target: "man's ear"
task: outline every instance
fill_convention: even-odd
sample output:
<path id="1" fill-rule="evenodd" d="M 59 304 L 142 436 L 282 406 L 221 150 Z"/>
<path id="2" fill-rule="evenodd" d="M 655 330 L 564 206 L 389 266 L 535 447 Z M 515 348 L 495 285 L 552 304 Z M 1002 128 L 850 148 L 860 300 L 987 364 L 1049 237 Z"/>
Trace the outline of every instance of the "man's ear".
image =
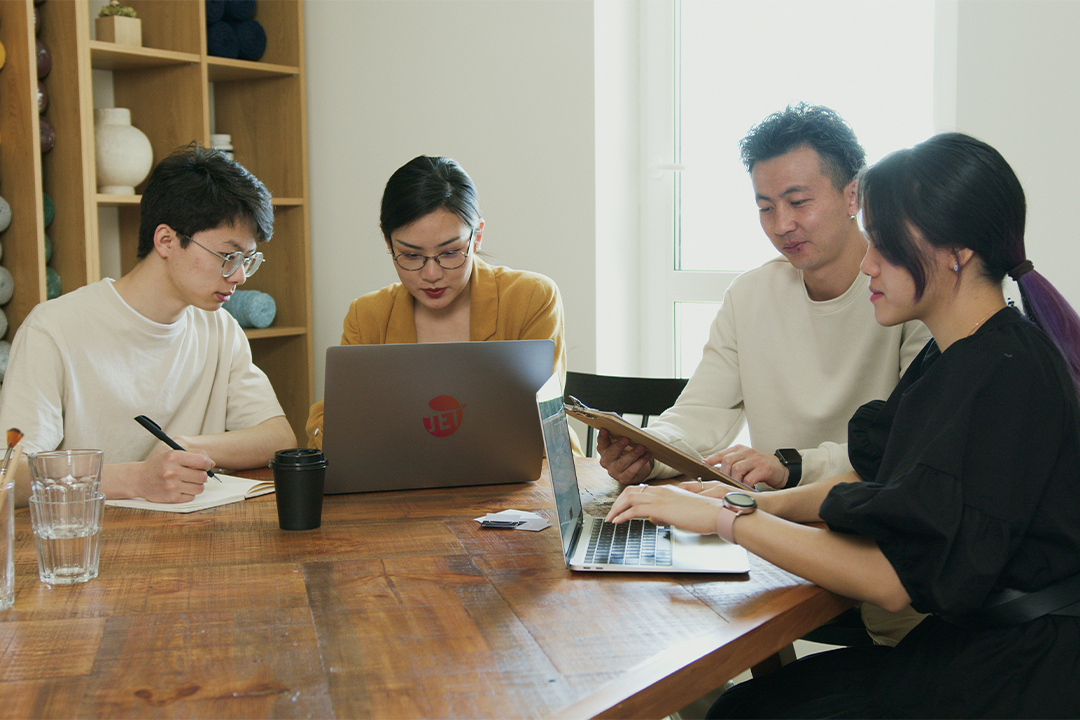
<path id="1" fill-rule="evenodd" d="M 857 216 L 859 209 L 858 186 L 858 180 L 856 177 L 847 184 L 844 189 L 844 194 L 847 201 L 848 213 L 851 218 Z"/>
<path id="2" fill-rule="evenodd" d="M 180 240 L 175 231 L 169 225 L 162 223 L 155 228 L 154 235 L 154 250 L 161 258 L 166 258 L 174 252 L 180 249 Z"/>

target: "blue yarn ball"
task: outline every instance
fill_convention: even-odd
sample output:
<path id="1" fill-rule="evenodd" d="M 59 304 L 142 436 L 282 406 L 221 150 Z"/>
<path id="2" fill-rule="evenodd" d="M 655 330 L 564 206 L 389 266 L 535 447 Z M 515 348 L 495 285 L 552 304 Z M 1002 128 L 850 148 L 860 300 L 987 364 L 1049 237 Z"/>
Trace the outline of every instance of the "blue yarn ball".
<path id="1" fill-rule="evenodd" d="M 239 21 L 249 19 L 255 14 L 256 8 L 256 0 L 225 0 L 224 5 L 224 19 L 228 20 Z"/>
<path id="2" fill-rule="evenodd" d="M 55 205 L 48 194 L 43 193 L 43 216 L 44 226 L 47 227 L 51 224 L 55 216 Z"/>
<path id="3" fill-rule="evenodd" d="M 251 61 L 259 60 L 266 50 L 267 38 L 264 28 L 256 20 L 246 20 L 232 24 L 238 41 L 238 58 Z"/>
<path id="4" fill-rule="evenodd" d="M 210 55 L 234 59 L 238 57 L 239 49 L 239 42 L 234 29 L 228 22 L 220 21 L 209 26 L 207 32 L 207 51 Z"/>
<path id="5" fill-rule="evenodd" d="M 13 277 L 10 272 L 6 267 L 0 266 L 0 305 L 5 305 L 10 301 L 13 295 L 14 285 Z"/>
<path id="6" fill-rule="evenodd" d="M 47 300 L 58 298 L 62 292 L 62 286 L 61 279 L 57 271 L 50 266 L 46 266 L 47 284 Z"/>
<path id="7" fill-rule="evenodd" d="M 10 205 L 4 198 L 0 197 L 0 232 L 6 231 L 10 224 L 12 217 L 12 213 Z"/>
<path id="8" fill-rule="evenodd" d="M 208 26 L 223 19 L 225 4 L 225 0 L 206 0 L 205 4 L 206 14 L 206 21 Z"/>
<path id="9" fill-rule="evenodd" d="M 269 326 L 273 321 L 276 315 L 276 304 L 272 296 L 260 291 L 250 290 L 236 290 L 224 307 L 237 321 L 241 327 L 250 328 L 264 328 Z"/>

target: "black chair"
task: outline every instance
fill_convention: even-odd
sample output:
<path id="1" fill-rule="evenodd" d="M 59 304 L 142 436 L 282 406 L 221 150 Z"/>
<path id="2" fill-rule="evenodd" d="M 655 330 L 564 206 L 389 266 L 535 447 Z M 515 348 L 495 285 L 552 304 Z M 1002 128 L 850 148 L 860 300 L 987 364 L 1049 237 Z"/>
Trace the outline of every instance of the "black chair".
<path id="1" fill-rule="evenodd" d="M 564 387 L 564 400 L 569 403 L 571 395 L 593 409 L 642 416 L 641 426 L 646 427 L 650 416 L 658 415 L 673 405 L 687 383 L 687 379 L 677 378 L 647 378 L 600 375 L 568 371 Z M 594 450 L 595 429 L 588 426 L 587 433 L 586 455 L 592 458 Z"/>

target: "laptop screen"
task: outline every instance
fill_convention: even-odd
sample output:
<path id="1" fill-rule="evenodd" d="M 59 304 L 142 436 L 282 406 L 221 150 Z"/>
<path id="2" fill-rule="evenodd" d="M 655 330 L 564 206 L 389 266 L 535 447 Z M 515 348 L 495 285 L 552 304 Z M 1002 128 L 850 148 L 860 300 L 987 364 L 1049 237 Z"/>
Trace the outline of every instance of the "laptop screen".
<path id="1" fill-rule="evenodd" d="M 569 559 L 572 543 L 582 523 L 582 509 L 573 453 L 570 441 L 560 382 L 557 375 L 552 375 L 537 393 L 537 400 L 543 432 L 549 469 L 559 522 L 564 554 Z"/>

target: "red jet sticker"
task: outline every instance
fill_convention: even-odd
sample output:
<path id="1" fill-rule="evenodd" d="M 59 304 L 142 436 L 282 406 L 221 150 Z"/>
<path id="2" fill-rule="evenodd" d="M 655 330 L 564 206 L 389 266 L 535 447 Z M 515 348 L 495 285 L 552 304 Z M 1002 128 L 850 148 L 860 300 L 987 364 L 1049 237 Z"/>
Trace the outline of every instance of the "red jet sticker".
<path id="1" fill-rule="evenodd" d="M 423 419 L 425 429 L 432 435 L 436 437 L 446 437 L 454 433 L 461 425 L 463 417 L 463 410 L 465 406 L 449 395 L 441 395 L 429 401 L 429 407 L 436 412 L 432 415 Z"/>

